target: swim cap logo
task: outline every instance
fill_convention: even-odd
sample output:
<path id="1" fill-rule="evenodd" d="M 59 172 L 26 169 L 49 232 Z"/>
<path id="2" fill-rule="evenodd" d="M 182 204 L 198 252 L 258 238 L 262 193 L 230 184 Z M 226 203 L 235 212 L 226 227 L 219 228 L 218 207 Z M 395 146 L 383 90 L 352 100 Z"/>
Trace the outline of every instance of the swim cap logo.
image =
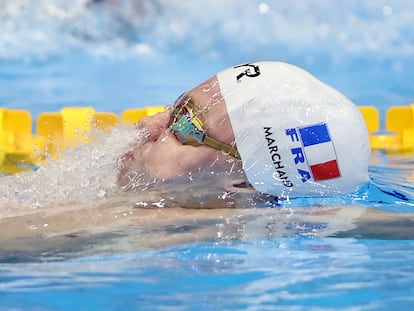
<path id="1" fill-rule="evenodd" d="M 278 147 L 274 138 L 272 138 L 273 134 L 272 129 L 271 127 L 263 127 L 264 132 L 268 147 L 270 156 L 275 170 L 275 177 L 281 180 L 284 186 L 289 188 L 293 187 L 293 183 L 289 180 L 289 177 L 285 170 L 285 168 L 282 162 L 282 158 L 279 152 L 278 151 Z"/>
<path id="2" fill-rule="evenodd" d="M 234 69 L 238 68 L 247 67 L 244 71 L 237 75 L 236 79 L 237 81 L 237 83 L 239 83 L 243 77 L 258 77 L 260 74 L 260 69 L 258 65 L 247 63 L 248 64 L 244 64 L 233 67 Z"/>
<path id="3" fill-rule="evenodd" d="M 298 167 L 297 171 L 302 176 L 302 182 L 305 182 L 312 177 L 316 181 L 321 181 L 340 177 L 341 175 L 338 164 L 335 149 L 329 133 L 328 127 L 326 123 L 321 123 L 304 127 L 285 129 L 285 134 L 290 137 L 293 143 L 297 142 L 299 143 L 297 147 L 291 148 L 291 152 L 294 157 L 294 162 Z"/>

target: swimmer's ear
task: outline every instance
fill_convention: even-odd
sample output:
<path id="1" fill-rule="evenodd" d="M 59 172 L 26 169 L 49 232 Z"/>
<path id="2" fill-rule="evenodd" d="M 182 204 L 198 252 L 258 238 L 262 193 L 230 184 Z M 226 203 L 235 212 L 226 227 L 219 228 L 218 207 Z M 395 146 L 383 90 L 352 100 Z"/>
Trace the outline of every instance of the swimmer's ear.
<path id="1" fill-rule="evenodd" d="M 257 190 L 254 189 L 248 181 L 244 180 L 237 180 L 230 185 L 226 187 L 226 190 L 229 191 L 233 192 L 252 193 L 257 193 Z"/>
<path id="2" fill-rule="evenodd" d="M 249 182 L 245 180 L 241 180 L 234 182 L 225 190 L 238 193 L 243 198 L 248 198 L 247 202 L 251 205 L 252 200 L 258 204 L 274 204 L 271 202 L 277 202 L 277 197 L 264 193 L 262 193 L 253 188 Z M 241 208 L 242 202 L 243 201 L 239 201 L 238 204 Z"/>

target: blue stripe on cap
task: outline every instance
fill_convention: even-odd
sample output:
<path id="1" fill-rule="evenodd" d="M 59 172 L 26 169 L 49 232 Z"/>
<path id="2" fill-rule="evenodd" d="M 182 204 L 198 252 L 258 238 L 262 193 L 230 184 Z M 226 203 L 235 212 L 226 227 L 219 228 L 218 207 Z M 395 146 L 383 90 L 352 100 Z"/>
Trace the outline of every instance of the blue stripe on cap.
<path id="1" fill-rule="evenodd" d="M 323 123 L 315 125 L 301 128 L 299 128 L 299 130 L 302 141 L 304 147 L 331 141 L 326 123 Z"/>

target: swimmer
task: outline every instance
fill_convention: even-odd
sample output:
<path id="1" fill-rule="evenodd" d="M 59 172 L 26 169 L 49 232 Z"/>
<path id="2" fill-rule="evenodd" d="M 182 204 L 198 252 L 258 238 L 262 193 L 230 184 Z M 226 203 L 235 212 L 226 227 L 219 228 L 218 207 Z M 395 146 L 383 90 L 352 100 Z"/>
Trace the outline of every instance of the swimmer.
<path id="1" fill-rule="evenodd" d="M 6 210 L 0 218 L 0 261 L 6 261 L 10 258 L 33 256 L 54 256 L 58 253 L 80 256 L 103 252 L 126 251 L 172 246 L 182 243 L 295 236 L 368 238 L 372 236 L 399 239 L 413 239 L 413 213 L 394 213 L 359 205 L 323 205 L 271 208 L 251 208 L 257 206 L 267 207 L 280 197 L 336 196 L 356 191 L 368 182 L 368 160 L 370 152 L 366 127 L 358 108 L 343 95 L 295 66 L 274 62 L 257 62 L 238 66 L 221 72 L 180 96 L 172 107 L 162 113 L 141 120 L 137 125 L 137 135 L 147 134 L 143 143 L 138 138 L 119 160 L 118 183 L 121 189 L 130 190 L 108 196 L 105 200 L 76 205 L 49 206 L 33 209 L 28 213 L 18 208 Z"/>
<path id="2" fill-rule="evenodd" d="M 137 128 L 146 132 L 147 139 L 145 143 L 132 147 L 120 160 L 118 184 L 125 189 L 130 189 L 151 178 L 163 181 L 197 176 L 212 177 L 220 174 L 229 177 L 226 189 L 235 192 L 254 192 L 275 197 L 318 196 L 346 194 L 357 190 L 368 181 L 368 164 L 370 149 L 367 130 L 359 109 L 347 98 L 298 67 L 280 62 L 259 62 L 240 65 L 221 72 L 180 96 L 172 107 L 167 108 L 165 112 L 143 119 L 136 124 Z"/>

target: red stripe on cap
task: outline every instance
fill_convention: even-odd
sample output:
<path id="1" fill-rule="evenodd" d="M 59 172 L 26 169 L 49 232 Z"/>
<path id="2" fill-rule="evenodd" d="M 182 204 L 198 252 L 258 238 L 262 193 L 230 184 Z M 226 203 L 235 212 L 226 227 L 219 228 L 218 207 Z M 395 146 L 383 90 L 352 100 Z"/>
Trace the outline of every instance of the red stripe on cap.
<path id="1" fill-rule="evenodd" d="M 312 173 L 313 177 L 315 181 L 324 180 L 336 178 L 341 176 L 340 173 L 338 165 L 336 160 L 332 160 L 327 162 L 313 165 L 310 166 Z"/>

